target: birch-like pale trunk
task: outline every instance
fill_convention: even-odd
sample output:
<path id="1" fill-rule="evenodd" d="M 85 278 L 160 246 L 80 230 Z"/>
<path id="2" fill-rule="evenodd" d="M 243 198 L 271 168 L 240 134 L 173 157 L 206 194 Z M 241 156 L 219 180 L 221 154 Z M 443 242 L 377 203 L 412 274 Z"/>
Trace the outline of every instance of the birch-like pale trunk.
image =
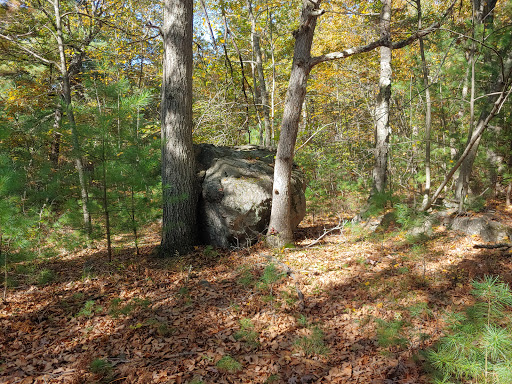
<path id="1" fill-rule="evenodd" d="M 391 93 L 391 82 L 392 72 L 391 63 L 392 55 L 390 25 L 391 11 L 391 0 L 383 0 L 379 26 L 381 38 L 386 42 L 380 47 L 380 67 L 379 92 L 375 109 L 375 152 L 374 156 L 375 162 L 372 174 L 373 182 L 371 196 L 385 192 L 387 181 L 388 169 L 389 141 L 391 133 L 389 123 L 389 109 Z"/>
<path id="2" fill-rule="evenodd" d="M 429 203 L 431 190 L 431 100 L 428 75 L 429 75 L 428 68 L 425 56 L 425 51 L 423 38 L 419 38 L 421 61 L 422 59 L 422 66 L 423 82 L 425 90 L 426 111 L 425 116 L 425 185 L 422 206 L 423 208 Z M 418 16 L 418 28 L 422 29 L 422 17 L 421 0 L 416 0 Z"/>
<path id="3" fill-rule="evenodd" d="M 162 138 L 162 178 L 163 200 L 163 221 L 161 251 L 162 256 L 173 256 L 177 253 L 183 254 L 191 250 L 196 241 L 196 209 L 198 195 L 195 174 L 194 157 L 192 141 L 192 56 L 193 0 L 165 0 L 164 5 L 163 40 L 164 48 L 161 110 Z"/>
<path id="4" fill-rule="evenodd" d="M 295 144 L 297 136 L 302 106 L 305 97 L 307 81 L 311 70 L 314 66 L 323 62 L 342 59 L 384 46 L 389 50 L 384 52 L 389 56 L 389 64 L 391 59 L 391 50 L 402 48 L 435 31 L 441 26 L 441 22 L 435 22 L 425 29 L 417 31 L 405 39 L 392 44 L 389 32 L 376 40 L 362 46 L 348 48 L 342 51 L 329 53 L 311 58 L 311 49 L 317 18 L 324 13 L 320 8 L 321 0 L 314 2 L 307 0 L 303 0 L 299 28 L 294 32 L 295 42 L 293 63 L 285 102 L 279 142 L 276 157 L 274 172 L 273 196 L 270 223 L 267 234 L 267 244 L 273 247 L 281 247 L 289 243 L 293 243 L 293 236 L 290 218 L 291 208 L 291 177 Z M 385 0 L 383 9 L 381 19 L 389 24 L 391 9 L 391 0 Z M 443 20 L 451 13 L 457 0 L 454 0 L 443 16 Z M 391 79 L 391 65 L 388 70 Z M 388 97 L 388 113 L 389 111 L 389 95 Z M 390 84 L 387 91 L 390 92 Z"/>
<path id="5" fill-rule="evenodd" d="M 481 113 L 471 137 L 459 159 L 452 168 L 434 194 L 429 204 L 423 210 L 427 210 L 432 206 L 432 202 L 435 201 L 443 189 L 451 179 L 455 173 L 462 165 L 466 161 L 474 146 L 478 144 L 482 135 L 489 123 L 500 110 L 512 91 L 512 51 L 508 53 L 508 57 L 504 60 L 500 75 L 498 77 L 493 88 L 493 92 L 488 97 L 488 103 Z"/>

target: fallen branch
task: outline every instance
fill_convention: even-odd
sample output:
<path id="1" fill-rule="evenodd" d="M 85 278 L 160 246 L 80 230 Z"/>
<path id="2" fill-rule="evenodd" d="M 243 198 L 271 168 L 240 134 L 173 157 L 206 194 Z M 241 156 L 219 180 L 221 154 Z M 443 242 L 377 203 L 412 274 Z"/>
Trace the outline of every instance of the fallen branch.
<path id="1" fill-rule="evenodd" d="M 326 236 L 331 233 L 337 230 L 343 230 L 348 221 L 347 220 L 343 220 L 336 226 L 327 230 L 327 229 L 324 228 L 324 233 L 319 237 L 311 243 L 309 245 L 305 246 L 305 248 L 309 248 L 318 243 Z"/>
<path id="2" fill-rule="evenodd" d="M 504 243 L 499 243 L 495 244 L 476 244 L 472 247 L 474 248 L 479 249 L 496 249 L 505 251 L 512 248 L 512 244 Z"/>

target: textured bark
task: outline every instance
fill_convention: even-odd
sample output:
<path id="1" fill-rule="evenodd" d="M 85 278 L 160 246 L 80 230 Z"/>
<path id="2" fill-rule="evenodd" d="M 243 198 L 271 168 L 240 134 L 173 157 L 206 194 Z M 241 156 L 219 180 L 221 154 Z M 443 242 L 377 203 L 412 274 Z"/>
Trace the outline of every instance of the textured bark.
<path id="1" fill-rule="evenodd" d="M 389 49 L 388 53 L 391 58 L 391 49 L 399 49 L 412 43 L 418 39 L 431 33 L 440 27 L 440 22 L 436 22 L 424 30 L 417 31 L 409 37 L 396 43 L 392 43 L 389 34 L 363 46 L 356 47 L 311 58 L 311 47 L 317 19 L 324 12 L 319 9 L 321 0 L 314 2 L 307 0 L 303 0 L 301 16 L 299 29 L 294 32 L 295 42 L 293 64 L 285 103 L 274 173 L 274 187 L 271 218 L 267 235 L 267 241 L 270 246 L 282 246 L 293 241 L 292 230 L 290 222 L 290 179 L 294 150 L 302 106 L 305 96 L 307 79 L 312 68 L 322 62 L 346 58 L 357 54 L 370 51 L 378 47 L 385 46 Z M 443 16 L 443 20 L 451 13 L 457 0 L 454 0 Z M 387 21 L 389 25 L 391 7 L 390 0 L 384 0 L 387 5 L 384 9 L 388 9 Z M 390 92 L 390 85 L 386 90 Z"/>
<path id="2" fill-rule="evenodd" d="M 162 127 L 162 177 L 163 199 L 163 228 L 161 248 L 162 255 L 169 256 L 189 251 L 196 242 L 196 222 L 197 188 L 194 167 L 194 157 L 192 145 L 192 44 L 193 0 L 165 0 L 164 7 L 163 39 L 164 45 L 162 95 L 161 105 Z"/>
<path id="3" fill-rule="evenodd" d="M 294 32 L 295 42 L 293 63 L 285 102 L 280 137 L 277 150 L 274 173 L 273 197 L 270 223 L 267 235 L 267 243 L 273 247 L 281 247 L 288 243 L 293 243 L 293 236 L 290 218 L 290 203 L 291 199 L 290 182 L 294 151 L 303 102 L 305 97 L 307 81 L 311 68 L 310 60 L 312 43 L 318 15 L 314 11 L 319 9 L 320 1 L 314 3 L 307 0 L 303 0 L 300 25 L 299 29 Z"/>
<path id="4" fill-rule="evenodd" d="M 391 0 L 382 0 L 383 4 L 380 17 L 380 29 L 381 39 L 384 39 L 384 44 L 380 48 L 380 70 L 379 91 L 375 111 L 375 163 L 372 174 L 373 178 L 373 182 L 371 196 L 385 191 L 387 180 L 387 171 L 389 147 L 390 128 L 389 123 L 389 108 L 391 93 L 391 77 L 392 75 L 391 62 L 392 55 L 390 29 L 391 7 Z"/>
<path id="5" fill-rule="evenodd" d="M 70 80 L 69 73 L 67 67 L 63 37 L 59 0 L 53 0 L 56 31 L 55 35 L 58 44 L 59 56 L 59 67 L 62 79 L 62 97 L 64 101 L 65 110 L 71 130 L 73 147 L 73 154 L 75 165 L 79 178 L 81 194 L 83 219 L 86 232 L 90 235 L 92 231 L 91 218 L 88 208 L 88 194 L 82 158 L 81 157 L 79 141 L 72 102 Z"/>

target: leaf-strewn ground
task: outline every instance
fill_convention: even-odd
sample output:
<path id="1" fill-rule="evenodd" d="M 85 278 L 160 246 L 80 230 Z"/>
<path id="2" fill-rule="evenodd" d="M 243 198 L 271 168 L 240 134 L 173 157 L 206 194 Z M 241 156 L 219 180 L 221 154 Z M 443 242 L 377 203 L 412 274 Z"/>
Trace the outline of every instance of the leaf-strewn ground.
<path id="1" fill-rule="evenodd" d="M 412 245 L 399 230 L 366 235 L 356 229 L 333 232 L 314 247 L 305 248 L 334 223 L 305 220 L 298 233 L 298 248 L 273 252 L 258 246 L 248 249 L 225 251 L 201 247 L 189 255 L 160 260 L 151 255 L 159 242 L 159 229 L 155 225 L 146 235 L 141 257 L 129 246 L 116 250 L 113 263 L 108 262 L 105 250 L 100 247 L 41 262 L 39 268 L 51 271 L 46 285 L 22 285 L 9 289 L 6 302 L 0 304 L 0 383 L 66 383 L 70 382 L 167 383 L 426 383 L 427 379 L 420 353 L 443 334 L 445 313 L 459 309 L 471 302 L 469 281 L 487 274 L 498 274 L 507 282 L 512 281 L 512 263 L 500 251 L 472 249 L 480 240 L 436 227 L 433 237 Z M 511 212 L 501 211 L 505 219 Z"/>

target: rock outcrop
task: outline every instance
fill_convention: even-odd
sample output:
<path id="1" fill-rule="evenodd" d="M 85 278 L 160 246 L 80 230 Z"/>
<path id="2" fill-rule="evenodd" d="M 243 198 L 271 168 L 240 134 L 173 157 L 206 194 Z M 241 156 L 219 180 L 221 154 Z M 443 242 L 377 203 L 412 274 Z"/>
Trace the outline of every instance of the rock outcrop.
<path id="1" fill-rule="evenodd" d="M 260 236 L 266 232 L 270 218 L 272 194 L 274 152 L 254 146 L 230 147 L 218 147 L 208 144 L 200 144 L 195 147 L 198 176 L 200 180 L 201 190 L 199 198 L 198 220 L 200 239 L 203 243 L 221 247 L 238 246 L 243 247 L 254 243 Z M 305 185 L 303 175 L 298 169 L 294 169 L 292 179 L 292 224 L 295 228 L 305 216 L 306 204 L 304 191 Z"/>

